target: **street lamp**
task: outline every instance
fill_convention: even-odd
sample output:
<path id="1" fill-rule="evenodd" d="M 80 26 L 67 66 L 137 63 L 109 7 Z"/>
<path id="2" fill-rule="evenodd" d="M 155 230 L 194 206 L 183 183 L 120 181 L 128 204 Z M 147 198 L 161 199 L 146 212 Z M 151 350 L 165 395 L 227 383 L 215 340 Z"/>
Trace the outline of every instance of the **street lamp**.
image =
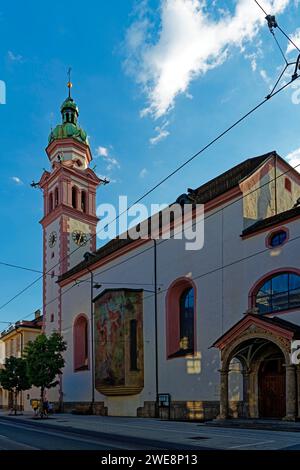
<path id="1" fill-rule="evenodd" d="M 94 288 L 98 289 L 102 287 L 98 282 L 94 283 L 94 276 L 93 271 L 86 267 L 90 274 L 91 279 L 90 282 L 90 311 L 91 333 L 91 368 L 92 380 L 91 387 L 92 385 L 91 404 L 91 411 L 93 415 L 94 413 L 95 397 L 95 378 L 94 355 L 95 353 L 94 348 L 94 307 L 93 296 Z"/>
<path id="2" fill-rule="evenodd" d="M 157 271 L 157 240 L 153 238 L 154 246 L 154 290 L 143 289 L 144 292 L 149 292 L 154 293 L 154 313 L 155 335 L 155 392 L 156 396 L 155 407 L 155 417 L 158 417 L 158 404 L 159 384 L 158 361 L 158 294 Z M 94 288 L 98 289 L 102 287 L 102 283 L 94 282 L 94 276 L 93 271 L 87 266 L 85 267 L 90 274 L 90 283 L 91 287 L 90 296 L 90 310 L 91 332 L 91 359 L 92 385 L 91 408 L 92 414 L 94 414 L 95 394 L 95 376 L 94 363 L 95 359 L 94 354 L 95 354 L 94 347 L 94 311 L 93 292 Z M 87 252 L 84 256 L 85 261 L 88 261 L 96 256 L 94 253 Z M 78 284 L 86 281 L 76 281 Z M 129 281 L 128 285 L 132 284 Z"/>

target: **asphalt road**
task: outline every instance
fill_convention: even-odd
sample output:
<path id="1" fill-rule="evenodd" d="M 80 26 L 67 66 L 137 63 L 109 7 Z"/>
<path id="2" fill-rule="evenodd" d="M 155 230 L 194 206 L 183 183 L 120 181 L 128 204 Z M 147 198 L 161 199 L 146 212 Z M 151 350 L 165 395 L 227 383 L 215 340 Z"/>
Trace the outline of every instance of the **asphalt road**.
<path id="1" fill-rule="evenodd" d="M 110 436 L 104 433 L 97 436 L 90 436 L 83 433 L 74 432 L 64 429 L 51 429 L 38 427 L 25 423 L 16 422 L 12 423 L 5 420 L 0 420 L 0 450 L 96 450 L 133 450 L 178 449 L 178 444 L 155 441 L 143 438 L 126 436 L 117 436 L 113 434 Z M 195 450 L 195 446 L 186 446 L 186 449 L 190 448 Z M 196 447 L 199 451 L 199 446 Z"/>
<path id="2" fill-rule="evenodd" d="M 14 421 L 14 418 L 0 418 L 0 450 L 129 450 L 218 450 L 300 450 L 300 432 L 288 432 L 271 430 L 239 429 L 212 427 L 195 423 L 173 422 L 164 422 L 146 419 L 141 420 L 99 417 L 82 417 L 83 420 L 89 420 L 90 428 L 94 420 L 97 425 L 97 432 L 81 430 L 75 427 L 73 422 L 76 417 L 65 415 L 63 421 L 59 419 L 47 422 L 39 422 L 32 424 L 28 421 Z"/>

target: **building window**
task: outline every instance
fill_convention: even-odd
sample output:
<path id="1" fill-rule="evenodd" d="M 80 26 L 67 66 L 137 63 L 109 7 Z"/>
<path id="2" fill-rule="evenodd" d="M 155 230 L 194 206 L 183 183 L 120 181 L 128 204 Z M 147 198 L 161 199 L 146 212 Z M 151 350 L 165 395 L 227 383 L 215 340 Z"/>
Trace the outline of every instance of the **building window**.
<path id="1" fill-rule="evenodd" d="M 286 230 L 278 230 L 278 231 L 271 233 L 268 237 L 267 242 L 267 246 L 272 247 L 272 248 L 277 247 L 283 245 L 286 241 L 288 237 L 288 234 Z"/>
<path id="2" fill-rule="evenodd" d="M 73 187 L 72 190 L 72 207 L 75 209 L 77 209 L 77 201 L 78 191 L 76 187 Z"/>
<path id="3" fill-rule="evenodd" d="M 54 207 L 57 207 L 59 203 L 59 192 L 57 187 L 55 188 L 54 199 Z"/>
<path id="4" fill-rule="evenodd" d="M 49 211 L 50 213 L 53 209 L 53 195 L 54 194 L 50 193 L 49 198 Z"/>
<path id="5" fill-rule="evenodd" d="M 86 192 L 84 191 L 82 191 L 81 194 L 81 208 L 84 213 L 86 212 L 86 200 L 87 200 L 86 196 Z"/>
<path id="6" fill-rule="evenodd" d="M 189 355 L 194 353 L 195 347 L 195 286 L 187 277 L 176 281 L 169 287 L 166 299 L 166 319 L 167 341 L 167 354 L 168 358 Z"/>
<path id="7" fill-rule="evenodd" d="M 52 313 L 50 317 L 50 322 L 53 323 L 54 321 L 54 313 Z"/>
<path id="8" fill-rule="evenodd" d="M 187 288 L 183 293 L 180 298 L 180 350 L 186 351 L 193 352 L 194 332 L 194 292 L 193 288 Z"/>
<path id="9" fill-rule="evenodd" d="M 80 315 L 75 321 L 74 326 L 74 370 L 79 371 L 88 369 L 88 323 L 87 319 L 84 315 Z"/>
<path id="10" fill-rule="evenodd" d="M 274 312 L 274 313 L 300 307 L 300 275 L 293 273 L 288 272 L 275 275 L 264 281 L 256 290 L 253 303 L 261 314 Z"/>
<path id="11" fill-rule="evenodd" d="M 137 363 L 137 320 L 134 319 L 130 321 L 130 370 L 138 370 Z"/>
<path id="12" fill-rule="evenodd" d="M 290 192 L 291 192 L 292 189 L 291 184 L 291 180 L 289 178 L 285 178 L 285 189 Z"/>

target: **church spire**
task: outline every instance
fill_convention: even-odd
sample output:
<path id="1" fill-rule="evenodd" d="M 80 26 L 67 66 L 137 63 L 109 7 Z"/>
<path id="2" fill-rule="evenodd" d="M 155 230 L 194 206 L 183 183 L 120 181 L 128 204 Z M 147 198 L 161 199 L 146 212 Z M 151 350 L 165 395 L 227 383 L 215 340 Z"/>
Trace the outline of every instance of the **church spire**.
<path id="1" fill-rule="evenodd" d="M 62 118 L 62 124 L 57 125 L 51 132 L 49 136 L 49 143 L 55 140 L 59 139 L 68 138 L 72 137 L 88 145 L 88 140 L 86 132 L 78 125 L 78 121 L 79 111 L 78 107 L 71 95 L 71 89 L 73 85 L 71 81 L 71 68 L 70 66 L 67 73 L 68 77 L 68 81 L 67 85 L 68 89 L 68 96 L 62 104 L 60 109 Z"/>
<path id="2" fill-rule="evenodd" d="M 68 97 L 71 98 L 71 89 L 73 85 L 71 81 L 71 73 L 72 69 L 73 68 L 69 67 L 68 72 L 67 72 L 69 80 L 68 81 L 67 86 L 69 90 L 69 94 Z"/>

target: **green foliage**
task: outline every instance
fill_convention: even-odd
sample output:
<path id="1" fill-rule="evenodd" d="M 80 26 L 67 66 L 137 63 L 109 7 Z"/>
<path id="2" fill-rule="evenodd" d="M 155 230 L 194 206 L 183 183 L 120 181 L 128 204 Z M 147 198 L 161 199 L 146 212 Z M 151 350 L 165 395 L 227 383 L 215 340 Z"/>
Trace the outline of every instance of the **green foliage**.
<path id="1" fill-rule="evenodd" d="M 4 369 L 0 369 L 0 383 L 3 389 L 7 390 L 13 393 L 13 408 L 16 415 L 17 413 L 17 399 L 19 391 L 27 390 L 31 387 L 31 383 L 28 376 L 27 371 L 27 366 L 26 362 L 23 358 L 19 358 L 12 356 L 5 359 L 5 364 Z"/>
<path id="2" fill-rule="evenodd" d="M 44 334 L 37 336 L 35 340 L 28 343 L 25 349 L 25 357 L 27 365 L 27 372 L 31 384 L 41 389 L 41 397 L 43 397 L 44 390 L 54 387 L 58 384 L 57 376 L 62 373 L 62 368 L 64 367 L 65 361 L 62 354 L 66 349 L 66 344 L 61 335 L 55 332 L 50 336 L 48 337 Z"/>
<path id="3" fill-rule="evenodd" d="M 15 393 L 23 390 L 27 390 L 31 387 L 31 383 L 28 376 L 26 362 L 23 358 L 19 358 L 11 356 L 5 360 L 5 365 L 4 369 L 0 370 L 0 383 L 3 389 L 10 391 Z"/>

